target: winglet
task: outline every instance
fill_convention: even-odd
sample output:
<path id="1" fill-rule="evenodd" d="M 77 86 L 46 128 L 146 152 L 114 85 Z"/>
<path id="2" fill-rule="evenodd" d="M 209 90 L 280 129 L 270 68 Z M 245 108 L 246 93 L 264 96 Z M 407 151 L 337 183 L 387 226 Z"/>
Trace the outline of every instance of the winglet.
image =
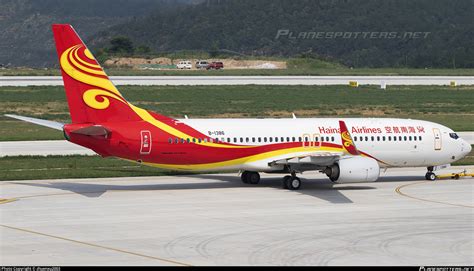
<path id="1" fill-rule="evenodd" d="M 353 155 L 359 155 L 359 152 L 355 146 L 351 136 L 346 126 L 345 122 L 340 120 L 339 122 L 341 138 L 342 142 L 342 147 L 349 153 Z"/>

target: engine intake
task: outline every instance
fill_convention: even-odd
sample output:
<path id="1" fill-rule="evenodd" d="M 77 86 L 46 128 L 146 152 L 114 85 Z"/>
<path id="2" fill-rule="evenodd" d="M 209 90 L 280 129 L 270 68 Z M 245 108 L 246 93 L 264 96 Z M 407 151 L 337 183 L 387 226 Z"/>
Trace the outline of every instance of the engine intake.
<path id="1" fill-rule="evenodd" d="M 323 171 L 329 177 L 331 181 L 339 183 L 345 183 L 368 182 L 373 182 L 377 180 L 380 174 L 380 168 L 376 160 L 368 157 L 355 156 L 353 157 L 346 158 L 338 161 L 334 164 L 328 167 Z"/>

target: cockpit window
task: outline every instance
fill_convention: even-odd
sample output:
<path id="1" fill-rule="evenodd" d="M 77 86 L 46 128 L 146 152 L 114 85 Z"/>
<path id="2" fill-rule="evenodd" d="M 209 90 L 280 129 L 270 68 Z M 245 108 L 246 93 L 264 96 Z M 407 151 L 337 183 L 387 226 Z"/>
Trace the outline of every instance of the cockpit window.
<path id="1" fill-rule="evenodd" d="M 449 133 L 449 136 L 454 139 L 458 139 L 460 137 L 455 133 Z"/>

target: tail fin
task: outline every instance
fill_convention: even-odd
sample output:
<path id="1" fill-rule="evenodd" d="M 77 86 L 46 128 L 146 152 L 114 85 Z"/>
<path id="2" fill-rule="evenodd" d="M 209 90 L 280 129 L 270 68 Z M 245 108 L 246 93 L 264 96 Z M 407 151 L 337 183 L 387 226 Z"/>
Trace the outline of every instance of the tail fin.
<path id="1" fill-rule="evenodd" d="M 63 24 L 54 24 L 52 27 L 64 83 L 68 103 L 71 117 L 73 123 L 93 123 L 113 121 L 117 121 L 138 120 L 139 119 L 130 106 L 110 80 L 89 50 L 77 34 L 71 25 Z"/>
<path id="2" fill-rule="evenodd" d="M 345 122 L 340 120 L 339 122 L 341 137 L 342 143 L 342 147 L 349 153 L 353 155 L 359 155 L 359 152 L 354 144 L 354 142 L 346 126 Z"/>

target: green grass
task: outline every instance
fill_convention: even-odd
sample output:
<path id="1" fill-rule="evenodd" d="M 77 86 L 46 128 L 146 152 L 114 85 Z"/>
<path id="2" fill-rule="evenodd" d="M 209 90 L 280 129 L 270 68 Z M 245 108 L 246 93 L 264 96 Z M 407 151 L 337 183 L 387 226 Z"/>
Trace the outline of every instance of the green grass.
<path id="1" fill-rule="evenodd" d="M 123 177 L 136 176 L 144 176 L 175 175 L 180 173 L 145 166 L 113 158 L 102 158 L 98 156 L 83 156 L 76 155 L 72 156 L 24 156 L 4 157 L 0 158 L 0 180 L 17 180 L 40 179 L 77 178 Z"/>
<path id="2" fill-rule="evenodd" d="M 443 86 L 390 86 L 384 91 L 375 86 L 363 86 L 356 88 L 344 86 L 250 86 L 124 86 L 119 89 L 125 97 L 135 105 L 174 117 L 181 118 L 185 114 L 192 118 L 197 117 L 223 118 L 234 117 L 291 117 L 292 111 L 299 117 L 397 117 L 429 120 L 445 125 L 457 131 L 474 131 L 474 113 L 472 102 L 474 95 L 474 86 L 462 86 L 454 88 Z M 67 122 L 69 117 L 65 94 L 63 87 L 0 87 L 0 115 L 10 113 Z M 60 132 L 17 121 L 4 117 L 0 117 L 0 140 L 62 139 Z"/>

